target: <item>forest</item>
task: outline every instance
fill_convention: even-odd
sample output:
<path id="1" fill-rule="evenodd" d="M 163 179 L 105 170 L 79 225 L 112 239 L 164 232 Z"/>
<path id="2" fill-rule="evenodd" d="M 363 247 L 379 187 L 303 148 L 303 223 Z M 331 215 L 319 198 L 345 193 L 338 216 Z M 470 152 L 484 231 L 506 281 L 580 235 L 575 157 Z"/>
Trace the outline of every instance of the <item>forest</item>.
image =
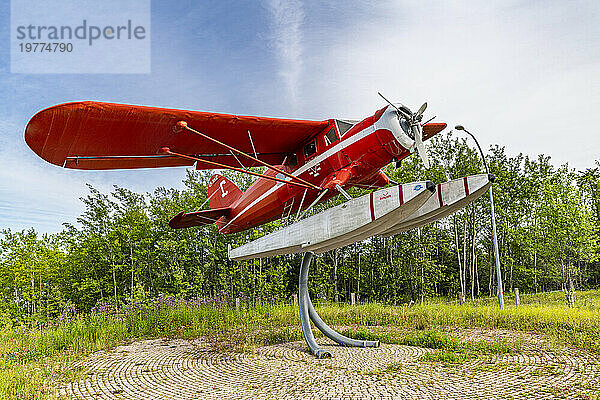
<path id="1" fill-rule="evenodd" d="M 178 212 L 206 208 L 207 187 L 211 172 L 187 170 L 183 190 L 160 187 L 149 193 L 136 193 L 126 188 L 115 186 L 111 193 L 103 193 L 91 186 L 83 202 L 86 209 L 73 224 L 65 223 L 62 232 L 41 235 L 33 228 L 21 231 L 2 230 L 0 236 L 0 326 L 26 321 L 46 321 L 62 317 L 66 311 L 84 313 L 109 304 L 130 304 L 140 299 L 153 299 L 165 294 L 188 300 L 216 298 L 275 302 L 288 301 L 297 290 L 300 255 L 282 256 L 259 260 L 237 262 L 228 260 L 227 250 L 265 234 L 289 222 L 287 218 L 236 234 L 222 235 L 214 225 L 173 231 L 168 225 L 169 219 Z M 575 171 L 567 165 L 554 166 L 548 156 L 508 156 L 504 147 L 490 146 L 486 155 L 491 171 L 496 177 L 493 187 L 504 290 L 531 293 L 564 289 L 572 283 L 577 289 L 600 288 L 600 267 L 598 245 L 600 238 L 600 161 L 582 171 Z M 424 227 L 386 238 L 376 237 L 315 257 L 309 281 L 312 297 L 318 301 L 347 302 L 354 292 L 360 301 L 377 301 L 388 304 L 399 304 L 439 297 L 456 300 L 461 294 L 467 301 L 496 294 L 496 288 L 488 195 L 451 216 Z M 433 167 L 426 171 L 416 156 L 404 160 L 401 166 L 389 165 L 385 173 L 396 182 L 411 182 L 426 178 L 438 183 L 485 170 L 475 147 L 457 134 L 445 134 L 430 140 L 428 146 Z M 224 173 L 244 190 L 253 180 L 246 175 Z M 344 200 L 339 196 L 315 208 L 313 213 Z M 354 197 L 365 193 L 363 189 L 353 188 L 348 191 Z"/>

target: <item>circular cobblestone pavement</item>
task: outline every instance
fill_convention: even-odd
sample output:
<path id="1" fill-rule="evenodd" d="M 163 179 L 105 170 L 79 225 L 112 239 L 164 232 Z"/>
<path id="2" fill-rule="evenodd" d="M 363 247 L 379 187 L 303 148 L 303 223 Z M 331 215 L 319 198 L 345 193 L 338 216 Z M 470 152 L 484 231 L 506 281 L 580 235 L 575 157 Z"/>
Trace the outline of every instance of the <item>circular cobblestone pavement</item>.
<path id="1" fill-rule="evenodd" d="M 380 348 L 360 349 L 323 344 L 334 356 L 330 359 L 317 359 L 308 353 L 305 342 L 296 342 L 264 347 L 249 353 L 234 353 L 216 352 L 205 342 L 198 340 L 179 340 L 155 339 L 140 341 L 108 351 L 95 353 L 81 362 L 86 372 L 83 379 L 61 388 L 61 392 L 74 398 L 91 399 L 322 399 L 508 399 L 516 398 L 539 399 L 566 398 L 570 399 L 587 398 L 596 394 L 600 385 L 600 364 L 597 358 L 571 351 L 559 352 L 526 347 L 520 354 L 477 357 L 455 367 L 425 360 L 423 355 L 431 350 L 408 346 L 382 344 Z"/>

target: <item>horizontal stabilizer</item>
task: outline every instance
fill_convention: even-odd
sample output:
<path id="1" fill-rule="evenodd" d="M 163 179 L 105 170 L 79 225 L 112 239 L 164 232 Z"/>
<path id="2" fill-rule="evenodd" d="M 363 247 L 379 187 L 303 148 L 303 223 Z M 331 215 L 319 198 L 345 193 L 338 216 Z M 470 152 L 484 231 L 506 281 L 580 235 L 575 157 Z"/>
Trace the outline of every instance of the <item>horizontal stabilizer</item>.
<path id="1" fill-rule="evenodd" d="M 181 212 L 174 217 L 169 222 L 169 226 L 174 229 L 188 228 L 190 227 L 208 225 L 214 223 L 223 216 L 227 216 L 230 210 L 229 206 L 224 208 L 221 208 L 205 210 L 189 213 Z"/>

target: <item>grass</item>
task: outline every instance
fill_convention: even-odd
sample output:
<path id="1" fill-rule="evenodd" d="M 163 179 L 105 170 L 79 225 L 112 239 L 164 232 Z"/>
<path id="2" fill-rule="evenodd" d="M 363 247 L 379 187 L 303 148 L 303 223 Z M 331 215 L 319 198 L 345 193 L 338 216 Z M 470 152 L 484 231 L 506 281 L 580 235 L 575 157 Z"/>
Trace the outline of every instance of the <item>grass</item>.
<path id="1" fill-rule="evenodd" d="M 429 361 L 439 362 L 445 365 L 461 364 L 468 360 L 476 357 L 476 355 L 471 353 L 465 353 L 447 350 L 444 350 L 439 352 L 426 353 L 424 358 Z"/>
<path id="2" fill-rule="evenodd" d="M 564 306 L 566 303 L 566 293 L 560 290 L 535 294 L 520 294 L 520 301 L 522 305 L 546 307 L 551 305 L 558 306 Z M 578 291 L 576 294 L 576 303 L 578 309 L 598 310 L 600 307 L 600 290 L 589 290 L 587 291 Z M 487 297 L 485 298 L 476 299 L 476 304 L 483 305 L 492 305 L 497 303 L 496 297 Z M 515 299 L 514 294 L 510 292 L 505 292 L 505 304 L 515 304 Z"/>
<path id="3" fill-rule="evenodd" d="M 426 353 L 424 359 L 430 361 L 438 362 L 446 365 L 459 364 L 482 355 L 497 354 L 512 354 L 521 350 L 516 343 L 510 343 L 504 340 L 492 342 L 484 341 L 462 341 L 449 335 L 448 333 L 432 330 L 430 331 L 414 333 L 405 337 L 404 344 L 440 350 L 441 351 Z"/>
<path id="4" fill-rule="evenodd" d="M 68 381 L 79 377 L 81 372 L 68 367 L 76 360 L 93 351 L 110 348 L 122 343 L 140 338 L 163 337 L 191 338 L 204 337 L 220 350 L 244 351 L 256 346 L 287 342 L 302 339 L 298 311 L 291 305 L 259 305 L 238 310 L 223 306 L 181 307 L 135 313 L 123 319 L 96 317 L 83 317 L 42 331 L 15 329 L 0 330 L 0 399 L 42 399 L 55 397 L 50 382 Z M 564 306 L 564 294 L 550 294 L 545 304 L 543 295 L 522 296 L 522 307 L 507 306 L 504 311 L 483 301 L 463 305 L 443 303 L 427 303 L 409 308 L 388 306 L 372 303 L 353 306 L 324 305 L 317 308 L 319 313 L 328 324 L 340 327 L 342 332 L 360 339 L 377 339 L 385 343 L 396 343 L 430 348 L 438 350 L 425 355 L 426 360 L 446 364 L 456 364 L 484 354 L 502 354 L 519 351 L 518 343 L 502 341 L 462 341 L 447 333 L 456 327 L 519 330 L 544 334 L 557 342 L 600 355 L 600 290 L 577 293 L 578 305 L 574 310 Z"/>

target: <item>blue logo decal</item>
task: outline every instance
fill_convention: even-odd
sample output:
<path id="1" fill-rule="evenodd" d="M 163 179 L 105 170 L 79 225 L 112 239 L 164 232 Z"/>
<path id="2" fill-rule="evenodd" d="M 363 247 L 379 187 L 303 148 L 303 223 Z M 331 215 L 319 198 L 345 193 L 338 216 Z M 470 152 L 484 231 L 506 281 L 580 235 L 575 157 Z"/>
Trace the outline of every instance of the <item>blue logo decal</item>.
<path id="1" fill-rule="evenodd" d="M 424 187 L 420 184 L 419 184 L 414 187 L 414 191 L 417 191 L 422 189 Z"/>

